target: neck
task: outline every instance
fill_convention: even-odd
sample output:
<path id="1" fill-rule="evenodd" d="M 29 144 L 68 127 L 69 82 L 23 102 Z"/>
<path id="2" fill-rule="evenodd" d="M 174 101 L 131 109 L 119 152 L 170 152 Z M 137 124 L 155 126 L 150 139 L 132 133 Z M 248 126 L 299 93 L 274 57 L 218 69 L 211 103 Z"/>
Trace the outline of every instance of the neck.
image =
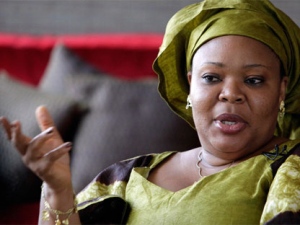
<path id="1" fill-rule="evenodd" d="M 212 168 L 221 167 L 225 167 L 234 163 L 234 160 L 229 159 L 225 159 L 217 157 L 209 152 L 201 148 L 198 154 L 198 159 L 199 161 L 201 157 L 201 163 L 203 167 Z"/>
<path id="2" fill-rule="evenodd" d="M 274 149 L 275 145 L 279 145 L 287 141 L 289 139 L 274 136 L 264 145 L 253 151 L 245 155 L 241 156 L 233 156 L 236 154 L 232 153 L 228 153 L 224 152 L 218 155 L 216 155 L 202 147 L 201 146 L 197 153 L 198 155 L 200 150 L 201 152 L 202 150 L 202 165 L 208 167 L 215 167 L 213 168 L 220 167 L 225 167 L 229 165 L 229 164 L 238 163 L 252 157 L 260 154 L 263 152 L 269 151 L 273 149 Z"/>
<path id="3" fill-rule="evenodd" d="M 224 169 L 231 167 L 233 165 L 234 161 L 232 161 L 229 163 L 224 164 L 214 165 L 207 163 L 207 165 L 206 166 L 203 157 L 203 149 L 200 149 L 198 156 L 198 160 L 196 164 L 196 166 L 198 169 L 198 173 L 200 178 L 204 178 L 203 177 L 217 172 Z M 204 169 L 206 170 L 206 174 L 204 176 L 203 172 L 203 168 Z"/>

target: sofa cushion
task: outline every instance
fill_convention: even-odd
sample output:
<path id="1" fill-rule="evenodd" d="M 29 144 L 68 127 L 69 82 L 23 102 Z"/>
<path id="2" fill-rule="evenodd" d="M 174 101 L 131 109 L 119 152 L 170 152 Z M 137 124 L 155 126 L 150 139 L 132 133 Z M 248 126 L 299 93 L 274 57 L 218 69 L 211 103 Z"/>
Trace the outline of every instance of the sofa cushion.
<path id="1" fill-rule="evenodd" d="M 57 43 L 54 47 L 51 53 L 49 61 L 44 74 L 40 81 L 39 86 L 43 91 L 47 91 L 51 93 L 65 94 L 65 89 L 68 84 L 66 81 L 68 77 L 83 73 L 94 74 L 101 74 L 98 70 L 91 65 L 81 59 L 80 57 L 75 54 L 62 43 Z M 67 88 L 72 88 L 71 86 Z"/>
<path id="2" fill-rule="evenodd" d="M 0 116 L 4 116 L 12 121 L 17 119 L 21 121 L 24 133 L 32 137 L 38 134 L 40 130 L 35 119 L 35 108 L 40 105 L 45 105 L 48 107 L 59 130 L 65 140 L 72 140 L 76 125 L 79 120 L 82 113 L 81 109 L 81 105 L 77 102 L 66 97 L 58 95 L 45 93 L 38 90 L 33 87 L 24 84 L 10 78 L 6 75 L 0 75 Z M 7 139 L 2 126 L 0 126 L 0 183 L 1 191 L 0 193 L 1 205 L 5 206 L 6 204 L 20 202 L 31 201 L 39 199 L 41 181 L 28 169 L 24 165 L 19 154 L 18 153 Z"/>
<path id="3" fill-rule="evenodd" d="M 153 78 L 129 81 L 113 78 L 100 72 L 96 73 L 85 72 L 80 68 L 69 68 L 69 72 L 64 74 L 60 73 L 51 73 L 51 76 L 55 76 L 55 80 L 60 84 L 65 96 L 84 101 L 88 105 L 88 110 L 82 119 L 75 136 L 73 145 L 71 166 L 75 191 L 77 192 L 85 186 L 104 168 L 115 162 L 138 155 L 172 150 L 181 151 L 200 146 L 196 132 L 187 124 L 181 119 L 173 113 L 160 97 L 157 90 L 157 79 Z M 52 79 L 44 79 L 40 86 L 40 90 L 56 91 L 56 84 L 48 82 Z M 72 58 L 77 56 L 68 54 L 69 58 L 65 57 L 64 60 L 73 60 Z M 83 64 L 85 63 L 81 60 L 78 64 Z M 51 56 L 56 57 L 59 56 L 54 54 Z M 51 61 L 56 61 L 52 57 Z M 49 76 L 48 72 L 45 76 Z"/>

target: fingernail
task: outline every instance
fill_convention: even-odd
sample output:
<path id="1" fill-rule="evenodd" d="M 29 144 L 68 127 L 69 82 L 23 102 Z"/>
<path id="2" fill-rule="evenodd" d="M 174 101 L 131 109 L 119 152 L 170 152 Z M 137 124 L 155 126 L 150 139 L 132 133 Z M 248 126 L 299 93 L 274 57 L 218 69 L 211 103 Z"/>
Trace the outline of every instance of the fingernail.
<path id="1" fill-rule="evenodd" d="M 66 148 L 71 147 L 72 147 L 72 143 L 71 142 L 67 142 L 66 144 L 65 142 L 65 147 L 68 147 Z"/>
<path id="2" fill-rule="evenodd" d="M 51 134 L 53 131 L 53 127 L 50 127 L 44 131 L 46 134 Z"/>

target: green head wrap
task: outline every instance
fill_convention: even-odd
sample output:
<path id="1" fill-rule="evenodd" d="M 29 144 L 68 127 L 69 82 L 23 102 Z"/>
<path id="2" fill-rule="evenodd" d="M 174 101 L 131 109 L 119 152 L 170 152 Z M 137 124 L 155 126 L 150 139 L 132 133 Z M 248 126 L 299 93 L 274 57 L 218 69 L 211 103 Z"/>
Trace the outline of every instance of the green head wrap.
<path id="1" fill-rule="evenodd" d="M 275 135 L 286 137 L 292 139 L 300 138 L 300 29 L 289 17 L 267 0 L 228 0 L 224 1 L 216 0 L 207 0 L 202 2 L 190 5 L 177 12 L 170 20 L 167 26 L 163 42 L 158 55 L 152 66 L 159 77 L 159 91 L 161 95 L 167 102 L 173 111 L 187 121 L 190 125 L 194 127 L 191 109 L 186 109 L 186 100 L 189 93 L 189 86 L 187 78 L 187 73 L 190 68 L 193 55 L 198 48 L 206 42 L 216 37 L 227 35 L 240 35 L 252 38 L 262 42 L 271 48 L 281 60 L 285 73 L 289 77 L 289 81 L 286 94 L 285 104 L 286 112 L 283 118 L 279 117 L 275 133 Z"/>

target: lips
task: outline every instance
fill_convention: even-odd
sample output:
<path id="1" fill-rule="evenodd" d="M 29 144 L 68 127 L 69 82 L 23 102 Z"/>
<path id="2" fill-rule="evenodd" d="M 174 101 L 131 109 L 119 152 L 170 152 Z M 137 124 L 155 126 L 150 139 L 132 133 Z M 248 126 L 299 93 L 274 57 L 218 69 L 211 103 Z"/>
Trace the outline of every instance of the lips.
<path id="1" fill-rule="evenodd" d="M 244 119 L 239 116 L 235 114 L 222 114 L 220 115 L 214 119 L 214 122 L 218 129 L 219 128 L 223 133 L 228 134 L 235 134 L 240 132 L 246 128 L 247 124 L 247 123 Z"/>

